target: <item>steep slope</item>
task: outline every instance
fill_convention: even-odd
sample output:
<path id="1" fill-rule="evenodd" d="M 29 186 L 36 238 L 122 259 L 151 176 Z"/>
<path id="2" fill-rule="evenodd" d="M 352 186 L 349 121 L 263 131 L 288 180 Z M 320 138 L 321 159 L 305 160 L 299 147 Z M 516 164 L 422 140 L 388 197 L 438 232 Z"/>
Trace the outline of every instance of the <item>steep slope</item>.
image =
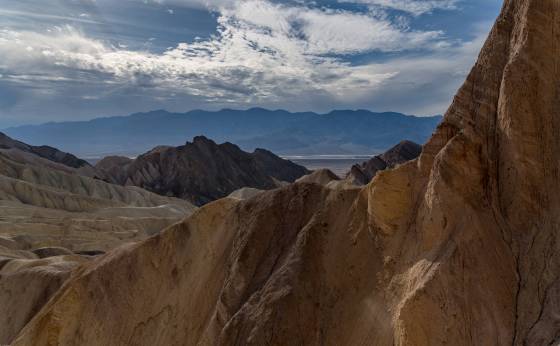
<path id="1" fill-rule="evenodd" d="M 238 144 L 244 151 L 252 151 L 258 148 L 266 148 L 278 154 L 287 155 L 339 154 L 358 154 L 383 151 L 404 138 L 421 143 L 426 141 L 440 121 L 441 117 L 418 117 L 389 112 L 385 113 L 376 113 L 365 110 L 344 110 L 334 111 L 327 114 L 306 113 L 292 113 L 281 110 L 266 110 L 259 107 L 246 110 L 238 110 L 226 109 L 214 112 L 210 111 L 195 110 L 185 113 L 172 113 L 161 110 L 121 117 L 98 118 L 90 121 L 54 123 L 13 128 L 4 130 L 7 134 L 32 144 L 39 143 L 46 143 L 86 157 L 101 157 L 109 154 L 113 155 L 136 156 L 162 144 L 175 146 L 183 144 L 184 140 L 201 134 L 218 142 L 230 142 Z"/>
<path id="2" fill-rule="evenodd" d="M 297 180 L 297 182 L 302 183 L 313 183 L 326 186 L 333 181 L 338 181 L 341 179 L 331 171 L 327 169 L 321 169 L 319 170 L 314 170 L 311 174 L 304 176 Z"/>
<path id="3" fill-rule="evenodd" d="M 123 184 L 127 179 L 127 168 L 133 161 L 133 159 L 127 157 L 117 156 L 109 156 L 104 158 L 95 164 L 95 167 L 98 172 L 100 172 L 101 177 L 111 182 Z"/>
<path id="4" fill-rule="evenodd" d="M 188 205 L 188 203 L 174 199 L 166 198 L 136 187 L 124 187 L 106 183 L 100 180 L 53 169 L 49 166 L 37 165 L 37 160 L 32 164 L 28 161 L 21 161 L 0 153 L 0 200 L 15 201 L 40 207 L 59 209 L 78 212 L 83 211 L 90 211 L 104 207 L 122 207 L 126 206 L 147 207 L 153 207 L 168 204 L 172 201 L 177 204 Z"/>
<path id="5" fill-rule="evenodd" d="M 414 159 L 420 155 L 422 150 L 422 146 L 413 142 L 404 140 L 384 153 L 376 156 L 365 162 L 352 166 L 345 179 L 358 185 L 365 185 L 371 181 L 378 171 L 396 167 L 398 165 Z"/>
<path id="6" fill-rule="evenodd" d="M 502 11 L 474 67 L 437 130 L 418 159 L 378 174 L 364 190 L 331 190 L 316 184 L 296 184 L 242 201 L 224 199 L 204 207 L 187 220 L 142 243 L 115 251 L 77 271 L 69 282 L 20 333 L 14 345 L 134 344 L 139 345 L 498 345 L 553 345 L 560 342 L 559 311 L 560 288 L 559 228 L 560 222 L 560 105 L 557 97 L 560 91 L 560 3 L 556 0 L 506 0 Z"/>
<path id="7" fill-rule="evenodd" d="M 0 132 L 0 149 L 17 149 L 26 152 L 31 153 L 54 162 L 60 163 L 69 167 L 78 168 L 90 166 L 87 162 L 71 154 L 63 152 L 55 148 L 47 146 L 32 146 L 19 141 L 15 140 Z"/>
<path id="8" fill-rule="evenodd" d="M 72 270 L 89 260 L 87 258 L 75 255 L 61 256 L 44 259 L 15 259 L 0 265 L 0 309 L 0 344 L 8 344 L 53 295 L 58 290 L 71 274 Z"/>
<path id="9" fill-rule="evenodd" d="M 193 205 L 185 201 L 161 196 L 136 187 L 123 187 L 80 175 L 81 171 L 14 148 L 0 150 L 0 235 L 10 237 L 27 237 L 28 248 L 35 248 L 45 246 L 63 246 L 74 251 L 107 250 L 126 242 L 143 239 L 190 214 L 195 209 Z"/>
<path id="10" fill-rule="evenodd" d="M 234 191 L 244 187 L 267 189 L 278 187 L 280 181 L 291 182 L 309 172 L 303 167 L 282 159 L 272 153 L 262 149 L 258 149 L 253 153 L 245 153 L 238 147 L 230 143 L 218 144 L 202 136 L 198 136 L 191 142 L 179 147 L 157 147 L 131 161 L 113 157 L 102 160 L 96 165 L 97 170 L 105 174 L 104 178 L 109 181 L 120 184 L 138 186 L 162 195 L 178 197 L 191 201 L 196 204 L 201 205 L 226 196 Z"/>

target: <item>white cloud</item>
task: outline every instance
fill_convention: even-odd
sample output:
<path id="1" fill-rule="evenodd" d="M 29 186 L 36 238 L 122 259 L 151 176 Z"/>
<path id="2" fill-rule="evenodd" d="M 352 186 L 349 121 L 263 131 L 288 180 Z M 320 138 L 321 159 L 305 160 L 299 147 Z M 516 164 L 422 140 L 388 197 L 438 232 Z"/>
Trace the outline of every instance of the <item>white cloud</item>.
<path id="1" fill-rule="evenodd" d="M 39 20 L 46 20 L 67 21 L 79 23 L 95 24 L 99 24 L 98 22 L 91 20 L 89 15 L 85 13 L 82 13 L 77 16 L 73 17 L 74 16 L 55 15 L 46 13 L 37 13 L 25 11 L 21 11 L 5 9 L 0 8 L 0 16 L 4 16 L 10 18 L 33 18 Z"/>
<path id="2" fill-rule="evenodd" d="M 232 2 L 216 2 L 211 6 L 219 6 L 217 33 L 208 39 L 199 38 L 190 43 L 180 43 L 162 53 L 133 50 L 126 44 L 110 43 L 94 39 L 72 27 L 61 27 L 43 32 L 0 30 L 0 71 L 3 75 L 2 82 L 26 86 L 26 94 L 34 92 L 44 96 L 33 98 L 37 103 L 56 92 L 67 99 L 71 93 L 77 98 L 107 104 L 104 100 L 118 96 L 157 101 L 167 108 L 177 99 L 200 105 L 259 105 L 271 107 L 324 110 L 335 107 L 366 108 L 406 111 L 414 114 L 441 112 L 464 76 L 465 70 L 474 60 L 481 41 L 459 45 L 447 43 L 443 33 L 436 31 L 414 31 L 390 18 L 379 15 L 296 5 L 282 5 L 263 0 L 248 0 Z M 379 51 L 386 59 L 381 62 L 364 61 L 359 64 L 353 63 L 349 56 Z M 382 53 L 393 53 L 389 59 Z"/>
<path id="3" fill-rule="evenodd" d="M 377 72 L 371 69 L 351 65 L 338 58 L 324 54 L 350 54 L 377 50 L 385 52 L 431 47 L 437 48 L 441 33 L 433 31 L 423 32 L 404 30 L 385 20 L 373 18 L 367 15 L 342 11 L 283 6 L 260 0 L 249 0 L 222 8 L 218 21 L 220 25 L 217 35 L 206 41 L 198 40 L 192 43 L 182 43 L 161 54 L 128 50 L 125 44 L 115 46 L 90 38 L 71 27 L 57 28 L 53 33 L 20 32 L 7 30 L 0 31 L 0 53 L 3 57 L 0 67 L 15 76 L 19 73 L 38 76 L 52 74 L 79 77 L 85 73 L 102 74 L 107 83 L 119 83 L 144 87 L 165 89 L 224 102 L 252 102 L 273 101 L 288 95 L 299 95 L 303 92 L 317 93 L 339 97 L 350 96 L 356 88 L 364 89 L 374 88 L 395 75 L 397 71 Z"/>
<path id="4" fill-rule="evenodd" d="M 338 0 L 341 2 L 347 2 L 358 3 L 389 9 L 397 10 L 406 12 L 416 16 L 431 12 L 435 10 L 451 10 L 456 9 L 460 0 Z"/>
<path id="5" fill-rule="evenodd" d="M 304 54 L 345 54 L 372 51 L 381 51 L 386 52 L 420 48 L 429 49 L 434 42 L 441 38 L 442 33 L 438 31 L 411 31 L 400 26 L 395 25 L 387 19 L 382 19 L 365 14 L 346 11 L 300 7 L 290 7 L 283 5 L 273 4 L 267 1 L 253 1 L 240 2 L 222 10 L 225 17 L 229 18 L 234 24 L 254 33 L 266 33 L 269 37 L 265 41 L 272 43 L 270 38 L 294 41 L 300 43 Z"/>

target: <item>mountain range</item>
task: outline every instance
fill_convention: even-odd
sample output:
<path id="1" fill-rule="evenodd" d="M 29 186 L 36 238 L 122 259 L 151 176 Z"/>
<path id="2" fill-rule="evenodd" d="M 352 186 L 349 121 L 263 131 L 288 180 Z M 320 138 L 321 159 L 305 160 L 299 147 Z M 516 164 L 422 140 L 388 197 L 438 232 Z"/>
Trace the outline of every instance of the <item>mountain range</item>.
<path id="1" fill-rule="evenodd" d="M 282 110 L 266 110 L 259 107 L 246 110 L 238 110 L 226 109 L 215 112 L 196 110 L 185 113 L 172 113 L 162 110 L 117 117 L 98 118 L 90 121 L 62 122 L 14 127 L 3 130 L 7 135 L 33 145 L 49 145 L 85 158 L 98 158 L 110 155 L 135 156 L 160 145 L 181 145 L 186 138 L 204 135 L 218 142 L 234 142 L 246 151 L 252 151 L 258 148 L 266 148 L 280 155 L 351 154 L 368 154 L 380 153 L 404 139 L 422 143 L 427 140 L 441 120 L 440 116 L 423 117 L 409 116 L 394 112 L 376 113 L 365 110 L 337 110 L 324 115 L 311 112 L 292 113 Z"/>

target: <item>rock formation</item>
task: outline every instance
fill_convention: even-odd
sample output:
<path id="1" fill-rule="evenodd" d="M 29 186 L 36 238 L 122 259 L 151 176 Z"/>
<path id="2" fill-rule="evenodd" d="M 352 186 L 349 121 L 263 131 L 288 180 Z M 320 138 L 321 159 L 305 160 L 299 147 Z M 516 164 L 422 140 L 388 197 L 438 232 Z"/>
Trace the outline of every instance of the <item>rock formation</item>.
<path id="1" fill-rule="evenodd" d="M 380 173 L 363 189 L 333 190 L 314 184 L 298 183 L 245 200 L 221 199 L 198 210 L 192 217 L 143 242 L 118 249 L 78 269 L 64 287 L 40 310 L 15 339 L 14 345 L 410 345 L 554 345 L 560 341 L 560 238 L 560 116 L 560 2 L 556 0 L 507 0 L 477 62 L 455 98 L 444 119 L 418 159 Z"/>
<path id="2" fill-rule="evenodd" d="M 0 265 L 0 344 L 8 344 L 43 306 L 60 288 L 70 275 L 73 269 L 86 262 L 86 258 L 74 255 L 69 255 L 40 259 L 14 259 Z"/>
<path id="3" fill-rule="evenodd" d="M 76 168 L 52 161 L 18 148 L 27 146 L 19 141 L 19 146 L 13 146 L 9 149 L 0 149 L 0 236 L 11 238 L 26 235 L 26 250 L 41 247 L 63 246 L 73 251 L 108 250 L 125 242 L 144 239 L 193 212 L 194 206 L 186 201 L 161 196 L 136 187 L 124 187 L 107 183 L 81 175 L 84 167 Z"/>
<path id="4" fill-rule="evenodd" d="M 318 169 L 307 175 L 302 177 L 297 180 L 298 183 L 313 183 L 325 186 L 334 181 L 338 181 L 341 179 L 334 173 L 328 169 Z"/>
<path id="5" fill-rule="evenodd" d="M 240 189 L 235 191 L 231 193 L 228 197 L 231 198 L 243 200 L 255 197 L 265 191 L 266 190 L 262 190 L 251 188 L 242 188 Z"/>
<path id="6" fill-rule="evenodd" d="M 22 142 L 15 140 L 0 132 L 0 149 L 17 149 L 26 152 L 31 153 L 54 162 L 60 163 L 73 168 L 78 168 L 90 166 L 86 161 L 78 158 L 71 154 L 60 151 L 58 149 L 47 146 L 32 146 Z"/>
<path id="7" fill-rule="evenodd" d="M 378 171 L 396 167 L 398 165 L 417 158 L 420 154 L 422 150 L 422 146 L 413 142 L 405 140 L 401 142 L 384 153 L 376 156 L 369 160 L 361 164 L 357 164 L 353 166 L 346 176 L 346 180 L 356 185 L 363 185 L 367 184 L 371 181 Z"/>
<path id="8" fill-rule="evenodd" d="M 126 185 L 138 186 L 161 195 L 178 197 L 191 201 L 197 205 L 201 205 L 226 196 L 238 189 L 248 187 L 259 189 L 271 189 L 280 186 L 279 182 L 291 182 L 308 173 L 306 169 L 287 160 L 282 159 L 270 152 L 259 148 L 252 154 L 244 152 L 238 147 L 230 143 L 218 144 L 202 136 L 194 137 L 193 142 L 179 147 L 158 147 L 146 153 L 131 161 L 127 161 L 123 158 L 111 157 L 100 161 L 95 167 L 102 172 L 105 179 L 111 182 Z"/>
<path id="9" fill-rule="evenodd" d="M 89 260 L 90 255 L 114 248 L 121 244 L 142 240 L 190 214 L 195 208 L 186 201 L 160 196 L 136 187 L 124 187 L 110 184 L 82 175 L 96 172 L 93 168 L 71 155 L 46 147 L 33 147 L 0 135 L 1 146 L 0 151 L 0 344 L 8 344 L 43 306 L 60 288 L 75 268 Z M 75 255 L 73 251 L 84 255 Z"/>

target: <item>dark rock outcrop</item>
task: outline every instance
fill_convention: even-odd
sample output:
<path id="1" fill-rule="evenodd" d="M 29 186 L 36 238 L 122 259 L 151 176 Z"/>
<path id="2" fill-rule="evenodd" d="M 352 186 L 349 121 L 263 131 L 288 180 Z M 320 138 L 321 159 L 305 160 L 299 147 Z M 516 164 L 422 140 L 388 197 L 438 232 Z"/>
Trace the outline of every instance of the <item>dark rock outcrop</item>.
<path id="1" fill-rule="evenodd" d="M 199 205 L 224 197 L 241 188 L 248 187 L 265 190 L 278 187 L 280 182 L 291 182 L 310 172 L 305 168 L 283 159 L 266 150 L 258 149 L 251 153 L 244 152 L 236 145 L 229 143 L 218 144 L 202 135 L 194 138 L 192 143 L 187 142 L 184 146 L 174 147 L 157 147 L 133 160 L 128 161 L 124 158 L 111 158 L 102 160 L 96 165 L 96 169 L 104 174 L 104 179 L 118 184 L 138 186 L 161 195 L 177 197 L 191 201 Z"/>
<path id="2" fill-rule="evenodd" d="M 76 168 L 80 168 L 90 166 L 88 162 L 77 157 L 69 153 L 63 152 L 55 148 L 48 146 L 34 146 L 15 140 L 0 132 L 0 149 L 16 149 L 33 154 L 51 161 L 62 164 L 69 167 Z"/>
<path id="3" fill-rule="evenodd" d="M 72 251 L 62 247 L 41 247 L 43 248 L 38 248 L 31 251 L 40 258 L 46 258 L 60 256 L 69 255 L 73 255 Z"/>
<path id="4" fill-rule="evenodd" d="M 258 169 L 268 175 L 280 181 L 289 182 L 293 182 L 304 175 L 309 173 L 308 170 L 288 160 L 283 159 L 268 150 L 262 149 L 256 149 L 252 154 L 255 160 Z"/>
<path id="5" fill-rule="evenodd" d="M 401 142 L 384 153 L 376 156 L 369 160 L 360 164 L 354 165 L 348 173 L 346 179 L 358 185 L 364 185 L 370 182 L 375 176 L 377 172 L 390 168 L 394 168 L 398 165 L 414 159 L 418 157 L 422 150 L 422 146 L 414 142 L 405 140 Z"/>

